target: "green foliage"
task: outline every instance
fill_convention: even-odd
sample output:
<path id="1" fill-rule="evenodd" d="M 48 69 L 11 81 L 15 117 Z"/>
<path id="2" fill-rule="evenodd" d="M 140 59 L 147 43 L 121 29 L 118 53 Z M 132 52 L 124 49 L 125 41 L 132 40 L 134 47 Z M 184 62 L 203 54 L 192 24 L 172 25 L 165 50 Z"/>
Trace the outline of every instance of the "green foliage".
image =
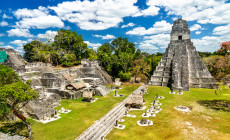
<path id="1" fill-rule="evenodd" d="M 88 55 L 89 53 L 88 59 L 91 60 L 97 60 L 98 56 L 97 57 L 97 52 L 92 49 L 88 49 Z"/>
<path id="2" fill-rule="evenodd" d="M 0 65 L 0 87 L 5 85 L 8 84 L 9 84 L 19 81 L 19 77 L 18 76 L 14 71 L 13 69 L 9 67 L 4 65 Z"/>
<path id="3" fill-rule="evenodd" d="M 203 58 L 204 57 L 208 57 L 214 55 L 213 53 L 209 52 L 198 52 L 201 57 Z"/>
<path id="4" fill-rule="evenodd" d="M 24 45 L 24 48 L 25 52 L 24 57 L 27 61 L 31 62 L 36 61 L 48 63 L 52 63 L 53 65 L 57 65 L 61 64 L 64 66 L 71 66 L 75 64 L 80 62 L 81 59 L 90 57 L 90 59 L 94 59 L 97 58 L 94 52 L 91 50 L 87 48 L 87 44 L 84 41 L 81 35 L 78 35 L 76 31 L 73 31 L 61 29 L 62 30 L 58 30 L 58 34 L 55 36 L 54 41 L 53 43 L 49 43 L 49 44 L 38 41 L 33 41 Z"/>
<path id="5" fill-rule="evenodd" d="M 11 110 L 16 109 L 16 110 L 20 108 L 19 105 L 19 104 L 23 105 L 23 103 L 25 103 L 37 97 L 38 95 L 38 93 L 31 89 L 29 85 L 24 83 L 19 79 L 17 74 L 13 71 L 13 69 L 7 66 L 1 65 L 0 66 L 0 108 L 1 108 L 0 112 L 0 116 L 10 113 Z"/>
<path id="6" fill-rule="evenodd" d="M 63 66 L 73 66 L 74 65 L 76 61 L 76 57 L 75 54 L 64 54 L 64 56 L 60 59 L 62 60 L 60 60 Z"/>
<path id="7" fill-rule="evenodd" d="M 123 73 L 123 71 L 120 71 L 118 75 L 122 81 L 125 81 L 130 80 L 130 79 L 132 75 L 130 72 L 126 73 Z"/>
<path id="8" fill-rule="evenodd" d="M 0 88 L 0 107 L 3 108 L 3 112 L 1 109 L 0 115 L 4 115 L 5 113 L 9 113 L 10 110 L 16 109 L 20 108 L 20 103 L 24 103 L 29 101 L 37 97 L 38 95 L 38 93 L 33 90 L 29 85 L 24 83 L 20 81 L 11 84 L 7 84 L 1 87 Z"/>
<path id="9" fill-rule="evenodd" d="M 216 55 L 212 56 L 203 58 L 203 60 L 205 64 L 211 73 L 216 79 L 220 81 L 224 81 L 224 82 L 229 80 L 230 74 L 230 55 L 221 56 L 219 55 Z"/>
<path id="10" fill-rule="evenodd" d="M 13 123 L 9 122 L 5 122 L 0 125 L 0 132 L 7 133 L 10 135 L 18 135 L 27 137 L 29 136 L 28 133 L 26 126 L 22 123 L 24 122 L 18 121 Z"/>

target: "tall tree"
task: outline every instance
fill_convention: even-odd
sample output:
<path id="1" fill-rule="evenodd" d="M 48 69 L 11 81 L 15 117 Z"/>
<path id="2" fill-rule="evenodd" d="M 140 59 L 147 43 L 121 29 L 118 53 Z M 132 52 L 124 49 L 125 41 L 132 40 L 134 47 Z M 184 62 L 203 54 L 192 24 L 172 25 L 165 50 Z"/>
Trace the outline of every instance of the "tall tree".
<path id="1" fill-rule="evenodd" d="M 26 84 L 19 80 L 19 79 L 16 73 L 12 74 L 12 69 L 6 66 L 4 66 L 0 65 L 1 69 L 0 70 L 0 75 L 1 79 L 5 79 L 1 77 L 3 77 L 14 78 L 18 80 L 7 81 L 9 82 L 5 83 L 7 82 L 2 82 L 0 86 L 0 109 L 1 107 L 0 114 L 2 116 L 4 116 L 12 112 L 13 114 L 23 121 L 24 124 L 26 125 L 29 132 L 29 139 L 32 139 L 32 129 L 30 125 L 28 124 L 24 115 L 20 114 L 20 109 L 23 107 L 30 101 L 37 97 L 38 97 L 38 93 L 31 89 L 31 87 L 27 84 Z"/>

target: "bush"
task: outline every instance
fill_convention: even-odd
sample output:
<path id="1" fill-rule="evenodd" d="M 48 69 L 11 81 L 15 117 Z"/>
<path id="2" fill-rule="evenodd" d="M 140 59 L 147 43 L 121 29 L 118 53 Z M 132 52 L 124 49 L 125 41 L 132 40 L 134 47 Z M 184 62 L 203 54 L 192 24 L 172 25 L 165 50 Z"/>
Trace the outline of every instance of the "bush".
<path id="1" fill-rule="evenodd" d="M 123 71 L 120 71 L 118 75 L 121 80 L 121 81 L 125 81 L 130 80 L 132 74 L 130 72 L 126 73 L 123 73 Z"/>
<path id="2" fill-rule="evenodd" d="M 68 66 L 66 67 L 73 66 L 75 64 L 76 58 L 75 54 L 64 54 L 64 55 L 61 59 L 61 64 L 64 66 Z"/>

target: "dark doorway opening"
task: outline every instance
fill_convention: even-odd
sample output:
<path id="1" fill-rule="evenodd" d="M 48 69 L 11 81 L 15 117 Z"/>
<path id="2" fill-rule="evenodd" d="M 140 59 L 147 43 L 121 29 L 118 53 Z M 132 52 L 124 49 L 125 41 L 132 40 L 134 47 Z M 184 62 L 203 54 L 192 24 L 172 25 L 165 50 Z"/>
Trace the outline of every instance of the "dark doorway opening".
<path id="1" fill-rule="evenodd" d="M 178 35 L 178 40 L 182 40 L 182 35 L 180 35 L 179 37 Z"/>

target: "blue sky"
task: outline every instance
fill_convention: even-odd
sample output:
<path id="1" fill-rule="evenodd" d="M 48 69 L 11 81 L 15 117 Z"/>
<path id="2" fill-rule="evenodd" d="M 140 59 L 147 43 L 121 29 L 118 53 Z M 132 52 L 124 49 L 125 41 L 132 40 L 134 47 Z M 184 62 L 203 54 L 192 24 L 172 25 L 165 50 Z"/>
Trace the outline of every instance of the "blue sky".
<path id="1" fill-rule="evenodd" d="M 117 37 L 127 37 L 131 42 L 135 43 L 137 48 L 150 53 L 164 52 L 166 47 L 168 46 L 172 23 L 175 19 L 180 18 L 187 20 L 191 31 L 191 38 L 198 51 L 209 52 L 216 51 L 219 47 L 219 43 L 230 40 L 230 3 L 226 0 L 207 0 L 203 1 L 199 0 L 89 0 L 70 0 L 66 1 L 60 0 L 1 0 L 0 11 L 0 48 L 13 48 L 23 54 L 23 45 L 35 39 L 39 39 L 43 41 L 50 40 L 51 42 L 56 33 L 56 31 L 60 29 L 70 29 L 82 35 L 84 40 L 90 48 L 96 49 L 101 45 L 112 40 Z"/>

